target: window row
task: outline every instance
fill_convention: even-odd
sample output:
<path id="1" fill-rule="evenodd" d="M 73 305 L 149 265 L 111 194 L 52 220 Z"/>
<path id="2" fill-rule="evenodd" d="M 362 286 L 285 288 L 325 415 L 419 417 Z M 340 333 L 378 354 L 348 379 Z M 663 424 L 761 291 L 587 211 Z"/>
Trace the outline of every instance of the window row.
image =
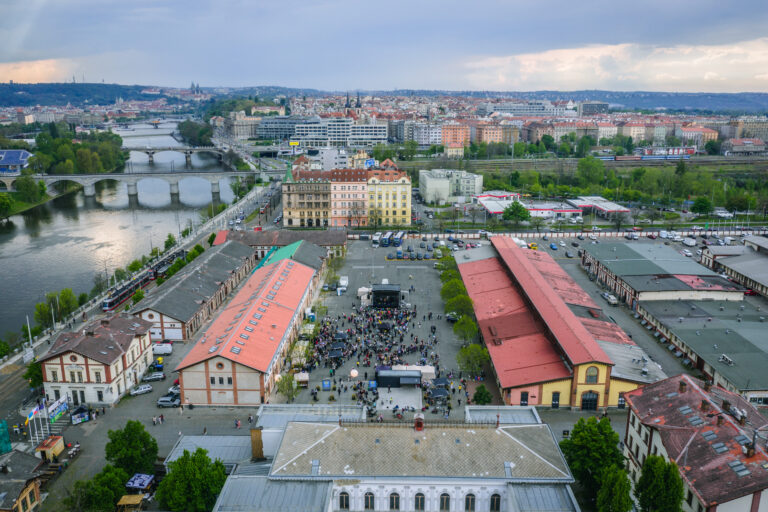
<path id="1" fill-rule="evenodd" d="M 476 496 L 470 493 L 464 496 L 464 506 L 463 510 L 466 512 L 476 512 Z M 451 509 L 451 498 L 449 494 L 445 493 L 440 495 L 438 511 L 443 512 L 449 512 Z M 414 496 L 413 503 L 413 510 L 420 512 L 425 512 L 425 495 L 422 493 L 418 493 Z M 401 510 L 401 501 L 399 493 L 391 493 L 389 496 L 389 511 L 397 511 Z M 375 496 L 371 491 L 364 494 L 364 510 L 376 510 Z M 501 508 L 501 496 L 498 494 L 493 494 L 490 499 L 489 508 L 489 512 L 500 512 Z M 350 497 L 348 492 L 342 492 L 339 496 L 339 510 L 350 510 Z"/>
<path id="2" fill-rule="evenodd" d="M 215 386 L 216 382 L 216 377 L 210 377 L 210 384 Z M 218 377 L 218 384 L 223 385 L 224 383 L 224 378 L 222 377 Z M 233 382 L 232 377 L 227 377 L 227 384 L 231 386 Z"/>

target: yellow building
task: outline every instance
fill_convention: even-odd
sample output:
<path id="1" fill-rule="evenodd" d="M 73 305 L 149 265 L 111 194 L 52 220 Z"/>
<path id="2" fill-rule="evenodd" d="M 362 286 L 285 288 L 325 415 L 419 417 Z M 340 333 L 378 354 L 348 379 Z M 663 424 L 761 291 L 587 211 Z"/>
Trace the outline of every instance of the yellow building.
<path id="1" fill-rule="evenodd" d="M 369 197 L 368 206 L 369 225 L 394 226 L 411 226 L 411 181 L 405 172 L 395 169 L 375 169 L 368 171 L 368 193 Z"/>
<path id="2" fill-rule="evenodd" d="M 505 404 L 593 410 L 624 406 L 624 393 L 665 377 L 656 365 L 644 366 L 650 359 L 623 331 L 607 319 L 598 306 L 546 252 L 520 248 L 509 238 L 497 236 L 490 239 L 496 252 L 494 256 L 469 260 L 459 265 L 459 270 L 473 304 L 481 335 L 489 352 L 496 380 Z"/>

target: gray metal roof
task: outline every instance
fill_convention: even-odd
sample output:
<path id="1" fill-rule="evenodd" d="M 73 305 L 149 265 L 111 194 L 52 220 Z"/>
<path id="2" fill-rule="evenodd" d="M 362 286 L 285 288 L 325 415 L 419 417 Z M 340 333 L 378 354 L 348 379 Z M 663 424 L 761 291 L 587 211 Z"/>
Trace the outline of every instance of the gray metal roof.
<path id="1" fill-rule="evenodd" d="M 265 404 L 260 406 L 257 415 L 256 426 L 266 429 L 284 429 L 289 422 L 296 421 L 325 422 L 338 422 L 340 416 L 343 421 L 364 421 L 366 417 L 365 407 L 356 405 L 306 404 Z"/>
<path id="2" fill-rule="evenodd" d="M 736 273 L 740 274 L 764 286 L 768 286 L 768 254 L 764 254 L 752 251 L 744 255 L 718 259 L 718 263 L 724 267 L 731 269 Z"/>
<path id="3" fill-rule="evenodd" d="M 252 459 L 251 440 L 249 435 L 213 436 L 188 436 L 186 435 L 179 438 L 164 461 L 165 465 L 180 458 L 185 450 L 192 453 L 198 448 L 202 448 L 206 450 L 211 460 L 219 460 L 225 464 L 234 464 L 239 463 L 248 462 Z"/>
<path id="4" fill-rule="evenodd" d="M 424 430 L 418 432 L 409 424 L 360 423 L 356 424 L 306 423 L 293 422 L 287 425 L 279 448 L 275 456 L 270 474 L 271 478 L 294 477 L 315 479 L 340 478 L 372 478 L 376 477 L 494 479 L 522 482 L 569 483 L 573 480 L 548 424 L 490 426 L 475 424 L 426 423 Z"/>
<path id="5" fill-rule="evenodd" d="M 755 236 L 751 236 L 745 237 L 744 243 L 754 244 L 760 248 L 760 250 L 768 250 L 768 237 L 762 236 Z"/>
<path id="6" fill-rule="evenodd" d="M 242 267 L 246 258 L 253 255 L 253 249 L 241 243 L 231 241 L 208 249 L 160 286 L 150 290 L 142 300 L 131 309 L 133 314 L 147 309 L 151 309 L 182 322 L 188 322 L 201 307 L 202 303 L 210 299 L 234 271 Z"/>
<path id="7" fill-rule="evenodd" d="M 640 305 L 719 373 L 740 390 L 768 390 L 768 374 L 765 370 L 768 366 L 768 336 L 764 335 L 768 327 L 768 312 L 757 310 L 755 306 L 746 301 L 643 301 Z M 723 353 L 732 361 L 732 366 L 721 360 Z"/>
<path id="8" fill-rule="evenodd" d="M 465 421 L 469 423 L 495 423 L 498 417 L 500 424 L 540 424 L 541 421 L 534 406 L 486 406 L 472 405 L 465 407 Z"/>
<path id="9" fill-rule="evenodd" d="M 321 268 L 324 260 L 327 256 L 327 250 L 315 244 L 306 241 L 302 241 L 298 248 L 294 253 L 291 259 L 317 270 Z"/>
<path id="10" fill-rule="evenodd" d="M 663 379 L 667 377 L 658 364 L 650 360 L 649 356 L 640 346 L 597 340 L 598 343 L 605 352 L 614 363 L 614 365 L 611 370 L 611 378 L 618 378 L 635 382 L 650 383 Z M 643 372 L 644 367 L 647 371 L 644 376 Z"/>
<path id="11" fill-rule="evenodd" d="M 731 256 L 744 254 L 745 252 L 749 251 L 749 248 L 743 245 L 725 245 L 721 246 L 717 245 L 710 245 L 705 249 L 714 256 Z"/>
<path id="12" fill-rule="evenodd" d="M 275 481 L 263 476 L 232 475 L 226 480 L 212 512 L 290 512 L 294 511 L 309 512 L 325 512 L 328 508 L 330 500 L 332 483 L 325 481 Z"/>
<path id="13" fill-rule="evenodd" d="M 579 512 L 579 508 L 573 495 L 567 485 L 515 485 L 513 488 L 513 495 L 520 512 Z"/>
<path id="14" fill-rule="evenodd" d="M 675 275 L 693 275 L 704 276 L 717 274 L 678 252 L 669 246 L 654 244 L 602 243 L 598 244 L 585 244 L 584 249 L 615 274 L 619 276 L 656 275 L 670 274 Z"/>
<path id="15" fill-rule="evenodd" d="M 7 472 L 0 472 L 0 508 L 10 510 L 29 480 L 36 477 L 40 476 L 41 472 L 36 470 L 41 463 L 41 460 L 34 456 L 18 450 L 14 449 L 7 453 L 0 455 L 0 466 L 7 466 L 10 470 Z"/>

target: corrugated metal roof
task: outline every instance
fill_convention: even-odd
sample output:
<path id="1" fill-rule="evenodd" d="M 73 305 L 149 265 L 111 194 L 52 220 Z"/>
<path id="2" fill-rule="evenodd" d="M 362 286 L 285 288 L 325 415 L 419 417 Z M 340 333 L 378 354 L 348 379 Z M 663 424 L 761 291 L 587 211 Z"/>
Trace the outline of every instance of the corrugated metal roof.
<path id="1" fill-rule="evenodd" d="M 633 275 L 683 275 L 716 276 L 716 273 L 700 265 L 694 260 L 679 253 L 669 246 L 658 244 L 599 243 L 601 244 L 586 244 L 583 249 L 596 258 L 603 265 L 615 274 L 621 277 Z"/>
<path id="2" fill-rule="evenodd" d="M 183 455 L 184 449 L 192 453 L 198 448 L 202 448 L 206 450 L 211 460 L 219 460 L 223 463 L 230 464 L 245 462 L 250 461 L 252 457 L 251 444 L 251 439 L 249 435 L 229 436 L 192 436 L 184 435 L 179 438 L 164 462 L 166 464 L 175 461 Z"/>
<path id="3" fill-rule="evenodd" d="M 578 512 L 579 508 L 576 503 L 573 496 L 569 491 L 568 487 L 564 485 L 516 485 L 514 488 L 514 495 L 520 512 Z"/>
<path id="4" fill-rule="evenodd" d="M 332 483 L 324 481 L 274 481 L 262 476 L 232 475 L 227 480 L 220 494 L 212 512 L 290 512 L 294 511 L 309 512 L 325 512 L 328 508 L 331 492 Z"/>

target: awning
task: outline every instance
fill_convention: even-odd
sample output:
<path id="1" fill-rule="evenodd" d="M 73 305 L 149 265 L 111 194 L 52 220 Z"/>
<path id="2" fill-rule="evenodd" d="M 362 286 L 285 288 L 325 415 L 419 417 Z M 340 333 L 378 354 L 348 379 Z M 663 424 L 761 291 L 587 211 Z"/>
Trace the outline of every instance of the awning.
<path id="1" fill-rule="evenodd" d="M 647 325 L 647 320 L 643 319 L 641 322 L 641 326 L 642 324 L 643 326 Z"/>
<path id="2" fill-rule="evenodd" d="M 448 390 L 447 390 L 443 388 L 438 388 L 430 390 L 429 394 L 430 396 L 435 398 L 448 396 L 449 394 Z"/>
<path id="3" fill-rule="evenodd" d="M 345 343 L 341 342 L 336 342 L 330 345 L 330 349 L 335 350 L 342 350 L 347 347 L 346 346 Z"/>
<path id="4" fill-rule="evenodd" d="M 660 336 L 660 332 L 656 331 L 654 334 L 654 337 L 658 338 Z"/>
<path id="5" fill-rule="evenodd" d="M 437 378 L 432 380 L 432 385 L 436 387 L 447 387 L 450 385 L 450 381 L 448 379 L 444 378 Z"/>
<path id="6" fill-rule="evenodd" d="M 153 484 L 154 480 L 154 475 L 137 473 L 126 483 L 125 487 L 129 489 L 133 489 L 142 490 L 149 488 Z"/>
<path id="7" fill-rule="evenodd" d="M 421 380 L 420 378 L 410 377 L 404 377 L 400 379 L 400 384 L 403 385 L 415 385 L 420 384 Z"/>
<path id="8" fill-rule="evenodd" d="M 668 350 L 672 351 L 676 349 L 676 347 L 672 344 L 671 344 L 667 346 Z"/>
<path id="9" fill-rule="evenodd" d="M 675 352 L 675 356 L 678 357 L 678 358 L 683 356 L 683 353 L 679 350 Z"/>
<path id="10" fill-rule="evenodd" d="M 343 356 L 343 354 L 342 350 L 338 349 L 334 350 L 331 350 L 329 353 L 329 357 L 334 358 L 338 358 Z"/>

